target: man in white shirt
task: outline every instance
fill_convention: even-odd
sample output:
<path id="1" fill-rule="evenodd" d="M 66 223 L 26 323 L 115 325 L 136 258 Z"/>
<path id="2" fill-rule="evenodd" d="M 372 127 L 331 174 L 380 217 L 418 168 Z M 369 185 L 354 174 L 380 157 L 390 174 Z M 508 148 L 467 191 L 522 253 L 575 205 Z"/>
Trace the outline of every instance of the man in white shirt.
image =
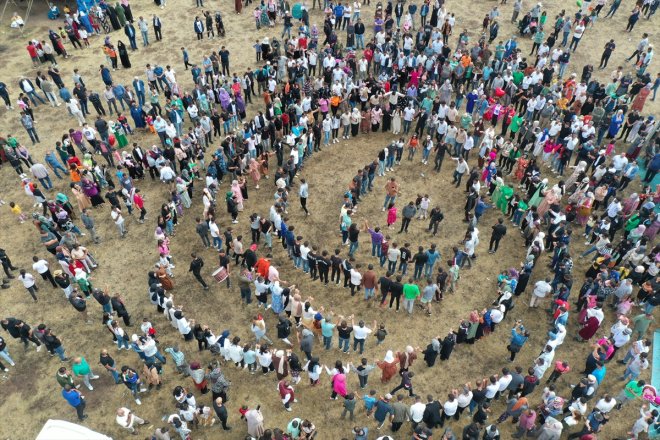
<path id="1" fill-rule="evenodd" d="M 39 259 L 36 255 L 33 258 L 33 264 L 32 266 L 35 271 L 40 274 L 43 279 L 50 281 L 53 287 L 56 288 L 58 287 L 49 268 L 49 262 L 43 259 Z"/>
<path id="2" fill-rule="evenodd" d="M 353 336 L 354 338 L 353 349 L 355 352 L 359 344 L 360 349 L 358 353 L 363 354 L 364 344 L 368 335 L 372 333 L 372 329 L 366 327 L 364 321 L 360 320 L 357 326 L 353 326 Z M 377 323 L 374 319 L 373 327 L 376 328 Z"/>
<path id="3" fill-rule="evenodd" d="M 546 297 L 548 293 L 552 292 L 552 287 L 550 283 L 550 278 L 546 278 L 545 280 L 539 280 L 535 285 L 534 289 L 530 303 L 530 308 L 537 308 L 542 299 Z"/>
<path id="4" fill-rule="evenodd" d="M 111 217 L 115 224 L 120 234 L 120 238 L 124 238 L 126 234 L 126 232 L 124 224 L 124 219 L 120 208 L 116 207 L 114 207 L 111 212 Z"/>
<path id="5" fill-rule="evenodd" d="M 416 425 L 422 422 L 423 416 L 426 408 L 426 404 L 422 403 L 422 399 L 419 396 L 415 398 L 415 403 L 410 407 L 409 412 L 409 417 L 413 425 L 413 430 L 416 426 Z"/>

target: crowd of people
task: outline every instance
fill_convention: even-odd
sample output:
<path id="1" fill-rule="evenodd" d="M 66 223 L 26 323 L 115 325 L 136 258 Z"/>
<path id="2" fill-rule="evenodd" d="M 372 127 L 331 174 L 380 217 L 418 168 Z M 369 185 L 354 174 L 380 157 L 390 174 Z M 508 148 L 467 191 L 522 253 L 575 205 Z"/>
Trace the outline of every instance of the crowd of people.
<path id="1" fill-rule="evenodd" d="M 113 6 L 102 2 L 91 13 L 64 11 L 64 26 L 27 46 L 37 77 L 19 79 L 18 118 L 33 145 L 41 143 L 35 121 L 38 105 L 64 106 L 80 127 L 69 129 L 39 161 L 15 133 L 0 138 L 2 162 L 9 162 L 37 210 L 31 217 L 41 244 L 54 257 L 32 256 L 32 271 L 64 295 L 86 324 L 92 323 L 87 310 L 95 307 L 116 346 L 138 354 L 120 366 L 103 347 L 98 361 L 117 383 L 125 385 L 138 407 L 149 393 L 161 388 L 168 354 L 178 379 L 170 417 L 149 436 L 156 439 L 190 438 L 196 429 L 219 421 L 223 430 L 237 429 L 238 414 L 254 440 L 326 438 L 309 418 L 294 417 L 287 426 L 268 428 L 258 401 L 228 410 L 229 390 L 240 374 L 274 374 L 284 411 L 300 412 L 306 391 L 301 376 L 307 373 L 310 388 L 320 385 L 324 370 L 330 376 L 330 399 L 341 399 L 341 419 L 355 420 L 359 402 L 376 423 L 364 421 L 341 435 L 367 440 L 374 430 L 391 440 L 408 421 L 414 439 L 499 439 L 501 424 L 511 416 L 517 437 L 570 438 L 593 440 L 614 413 L 633 399 L 644 403 L 628 434 L 631 439 L 659 424 L 655 389 L 639 375 L 648 375 L 654 309 L 660 300 L 660 248 L 653 243 L 660 227 L 656 206 L 660 193 L 653 183 L 660 165 L 655 115 L 642 115 L 647 99 L 654 100 L 660 81 L 648 72 L 654 49 L 645 32 L 628 59 L 636 64 L 614 69 L 606 84 L 593 77 L 594 66 L 586 64 L 580 74 L 570 73 L 571 57 L 597 22 L 605 1 L 583 2 L 576 13 L 560 12 L 550 24 L 540 2 L 526 13 L 520 0 L 511 7 L 519 35 L 498 41 L 500 6 L 494 6 L 484 19 L 482 32 L 454 31 L 458 18 L 439 2 L 376 4 L 373 21 L 362 16 L 360 2 L 317 4 L 323 17 L 323 42 L 306 6 L 268 0 L 253 10 L 257 28 L 282 24 L 281 40 L 265 37 L 254 44 L 258 67 L 235 73 L 227 46 L 200 56 L 182 46 L 182 61 L 193 82 L 183 81 L 171 65 L 150 64 L 127 85 L 112 75 L 118 67 L 133 68 L 126 45 L 106 34 L 98 79 L 88 80 L 72 68 L 73 88 L 67 87 L 55 56 L 66 58 L 102 32 L 124 30 L 131 50 L 137 50 L 135 26 L 141 31 L 144 49 L 149 47 L 149 26 L 142 16 L 136 19 L 127 0 Z M 401 303 L 410 320 L 418 305 L 432 323 L 433 309 L 465 292 L 460 272 L 481 265 L 480 231 L 489 208 L 498 213 L 492 221 L 488 252 L 494 255 L 515 230 L 522 234 L 525 250 L 520 266 L 501 269 L 484 306 L 455 320 L 455 328 L 419 347 L 410 344 L 371 362 L 363 354 L 367 340 L 387 348 L 387 325 L 331 310 L 284 278 L 298 270 L 324 286 L 340 286 L 397 314 Z M 159 315 L 152 324 L 146 317 L 134 335 L 126 298 L 94 283 L 94 271 L 103 270 L 93 251 L 102 240 L 95 227 L 103 206 L 120 239 L 132 235 L 126 224 L 149 221 L 140 185 L 147 175 L 169 193 L 152 221 L 159 262 L 148 270 L 148 299 Z M 197 209 L 195 229 L 204 247 L 219 252 L 213 279 L 231 289 L 237 284 L 242 304 L 255 310 L 248 329 L 212 330 L 175 302 L 174 251 L 182 246 L 175 237 L 183 215 Z M 342 237 L 331 247 L 309 241 L 304 219 L 296 224 L 288 215 L 296 195 L 305 218 L 318 208 L 305 166 L 333 144 L 373 138 L 372 132 L 392 135 L 341 190 L 336 226 Z M 431 369 L 439 358 L 447 362 L 456 346 L 475 343 L 509 324 L 507 366 L 473 382 L 450 386 L 446 397 L 414 394 L 418 354 Z M 84 356 L 68 357 L 59 337 L 44 323 L 32 327 L 25 319 L 7 317 L 0 322 L 11 337 L 72 364 L 55 373 L 63 397 L 84 421 L 87 407 L 79 381 L 91 392 L 96 376 Z M 445 158 L 452 159 L 452 186 L 465 189 L 464 237 L 440 245 L 449 197 L 421 193 L 404 201 L 397 172 L 412 166 L 433 178 L 440 175 Z M 43 288 L 34 273 L 11 263 L 17 249 L 0 250 L 6 289 L 16 277 L 36 303 Z M 571 344 L 585 343 L 585 369 L 561 383 L 556 381 L 577 368 L 555 354 L 566 338 L 571 310 L 579 327 Z M 226 35 L 221 13 L 203 12 L 192 24 L 198 40 Z M 526 348 L 532 328 L 547 331 L 548 338 L 530 365 L 515 364 L 517 353 Z M 116 412 L 117 424 L 135 434 L 152 424 L 122 406 Z M 622 389 L 616 396 L 596 392 L 617 359 L 621 364 Z M 264 178 L 276 189 L 269 211 L 250 205 L 249 192 L 260 190 Z M 356 217 L 371 192 L 384 195 L 383 219 Z M 167 320 L 180 335 L 181 343 L 162 348 L 155 328 Z M 625 29 L 632 33 L 640 16 L 651 20 L 658 1 L 636 5 Z M 204 258 L 192 253 L 188 272 L 208 291 Z M 510 309 L 527 304 L 537 323 L 505 322 Z M 404 234 L 419 221 L 433 243 L 415 243 Z M 329 361 L 336 337 L 341 354 L 354 352 L 360 359 Z M 13 368 L 16 364 L 4 339 L 0 338 L 0 356 Z M 599 67 L 604 70 L 617 44 L 606 42 Z M 379 370 L 383 394 L 369 388 L 369 374 Z M 8 202 L 19 223 L 29 219 L 17 201 Z M 8 85 L 0 82 L 0 93 L 8 109 L 14 109 Z M 573 258 L 587 259 L 584 276 L 575 274 Z M 161 40 L 161 18 L 153 14 L 151 30 Z M 367 233 L 372 252 L 357 252 Z M 518 45 L 526 38 L 533 44 L 528 55 Z M 586 239 L 584 252 L 574 250 L 581 235 Z M 190 341 L 197 341 L 198 353 L 191 358 Z M 614 16 L 620 2 L 613 2 L 607 16 Z M 357 376 L 357 384 L 348 384 L 349 372 Z M 546 317 L 532 309 L 547 306 Z M 497 419 L 490 413 L 505 403 Z"/>

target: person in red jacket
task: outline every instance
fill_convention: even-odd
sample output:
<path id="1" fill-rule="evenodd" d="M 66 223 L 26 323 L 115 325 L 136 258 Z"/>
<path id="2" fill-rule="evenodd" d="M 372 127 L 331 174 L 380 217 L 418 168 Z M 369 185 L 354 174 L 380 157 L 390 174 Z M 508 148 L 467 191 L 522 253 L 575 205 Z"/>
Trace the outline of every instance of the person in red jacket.
<path id="1" fill-rule="evenodd" d="M 140 210 L 140 217 L 138 220 L 139 223 L 143 223 L 146 218 L 147 211 L 144 207 L 144 200 L 138 188 L 133 188 L 132 193 L 132 197 L 134 206 Z"/>

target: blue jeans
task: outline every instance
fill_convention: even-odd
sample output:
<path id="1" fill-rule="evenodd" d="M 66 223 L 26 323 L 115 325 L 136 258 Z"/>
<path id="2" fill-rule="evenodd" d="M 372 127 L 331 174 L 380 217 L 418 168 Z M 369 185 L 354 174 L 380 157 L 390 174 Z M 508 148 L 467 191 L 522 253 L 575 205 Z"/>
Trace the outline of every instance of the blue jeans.
<path id="1" fill-rule="evenodd" d="M 122 338 L 117 338 L 117 342 L 118 348 L 122 349 L 120 348 L 130 349 L 128 342 L 128 341 Z"/>
<path id="2" fill-rule="evenodd" d="M 159 360 L 158 361 L 164 364 L 166 363 L 166 360 L 164 356 L 158 351 L 153 355 L 155 356 L 148 357 L 147 355 L 146 360 L 149 361 L 153 362 L 154 360 L 154 358 Z"/>
<path id="3" fill-rule="evenodd" d="M 8 353 L 6 349 L 0 351 L 0 357 L 5 360 L 12 365 L 15 363 Z"/>
<path id="4" fill-rule="evenodd" d="M 392 168 L 394 164 L 396 156 L 393 154 L 387 157 L 386 165 L 386 168 Z M 393 201 L 392 202 L 393 204 Z"/>
<path id="5" fill-rule="evenodd" d="M 327 351 L 328 350 L 331 348 L 332 339 L 332 336 L 323 336 L 323 345 Z"/>
<path id="6" fill-rule="evenodd" d="M 364 349 L 364 344 L 365 340 L 363 339 L 358 339 L 354 338 L 353 343 L 353 351 L 357 351 L 356 350 L 359 345 L 359 353 L 362 354 Z"/>
<path id="7" fill-rule="evenodd" d="M 359 49 L 364 49 L 364 36 L 361 34 L 355 34 L 356 42 L 356 48 Z"/>
<path id="8" fill-rule="evenodd" d="M 63 346 L 59 346 L 53 350 L 56 355 L 60 358 L 60 360 L 64 361 L 66 358 L 64 352 L 65 354 L 65 350 Z"/>
<path id="9" fill-rule="evenodd" d="M 39 181 L 45 189 L 52 189 L 53 187 L 52 181 L 51 180 L 49 176 L 44 177 L 46 178 L 40 178 L 38 179 Z"/>
<path id="10" fill-rule="evenodd" d="M 372 250 L 371 252 L 372 256 L 376 256 L 380 257 L 381 256 L 382 244 L 380 243 L 376 243 L 372 242 Z"/>
<path id="11" fill-rule="evenodd" d="M 61 165 L 57 164 L 50 164 L 54 173 L 58 179 L 62 179 L 62 178 L 59 173 L 58 170 L 62 171 L 62 172 L 66 177 L 67 173 L 67 172 Z"/>
<path id="12" fill-rule="evenodd" d="M 524 213 L 524 211 L 520 210 L 517 209 L 514 214 L 513 219 L 513 224 L 516 224 L 514 225 L 519 226 L 521 220 Z"/>
<path id="13" fill-rule="evenodd" d="M 308 259 L 302 259 L 302 267 L 304 272 L 307 273 L 310 271 L 310 268 Z"/>
<path id="14" fill-rule="evenodd" d="M 591 246 L 590 248 L 585 251 L 581 254 L 581 257 L 584 257 L 598 250 L 596 246 Z"/>
<path id="15" fill-rule="evenodd" d="M 350 242 L 349 251 L 349 256 L 353 256 L 355 252 L 358 248 L 359 246 L 359 242 L 355 241 L 357 242 Z"/>
<path id="16" fill-rule="evenodd" d="M 407 262 L 400 262 L 399 267 L 399 271 L 401 271 L 403 276 L 405 276 L 407 272 L 407 268 L 408 264 Z"/>
<path id="17" fill-rule="evenodd" d="M 414 269 L 414 273 L 413 277 L 415 280 L 420 279 L 425 265 L 415 264 Z"/>
<path id="18" fill-rule="evenodd" d="M 218 250 L 222 249 L 222 239 L 219 237 L 212 237 L 213 239 L 213 246 L 217 248 Z"/>
<path id="19" fill-rule="evenodd" d="M 390 204 L 394 204 L 396 199 L 396 196 L 394 196 L 386 195 L 385 200 L 383 206 L 384 208 L 388 208 Z"/>
<path id="20" fill-rule="evenodd" d="M 365 296 L 365 300 L 367 300 L 374 296 L 374 288 L 365 288 L 365 292 L 364 290 Z"/>
<path id="21" fill-rule="evenodd" d="M 395 274 L 396 270 L 397 261 L 389 261 L 388 259 L 388 264 L 387 271 L 388 271 Z"/>
<path id="22" fill-rule="evenodd" d="M 639 373 L 636 373 L 629 369 L 631 368 L 627 367 L 622 377 L 624 381 L 631 380 L 636 380 L 639 375 Z"/>
<path id="23" fill-rule="evenodd" d="M 343 338 L 339 337 L 339 344 L 338 348 L 346 353 L 350 352 L 349 351 L 349 339 L 347 338 Z"/>
<path id="24" fill-rule="evenodd" d="M 109 371 L 113 377 L 114 380 L 116 384 L 118 384 L 122 383 L 122 381 L 120 375 L 117 371 L 113 370 L 109 370 Z M 114 366 L 115 365 L 111 366 L 114 367 Z"/>
<path id="25" fill-rule="evenodd" d="M 435 262 L 433 263 L 427 263 L 425 266 L 424 274 L 427 278 L 432 276 L 434 266 Z"/>
<path id="26" fill-rule="evenodd" d="M 302 260 L 301 257 L 297 256 L 293 256 L 293 258 L 294 266 L 297 268 L 301 268 L 302 264 Z"/>

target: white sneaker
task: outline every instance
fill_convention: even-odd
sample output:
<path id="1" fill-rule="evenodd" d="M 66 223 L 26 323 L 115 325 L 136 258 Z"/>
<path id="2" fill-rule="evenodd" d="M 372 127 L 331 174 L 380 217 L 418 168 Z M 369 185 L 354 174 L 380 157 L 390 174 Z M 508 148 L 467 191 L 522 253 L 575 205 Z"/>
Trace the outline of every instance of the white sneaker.
<path id="1" fill-rule="evenodd" d="M 89 385 L 88 388 L 90 391 L 94 389 L 93 386 Z"/>
<path id="2" fill-rule="evenodd" d="M 141 405 L 141 403 L 140 399 L 135 399 L 135 403 L 138 405 Z"/>
<path id="3" fill-rule="evenodd" d="M 38 352 L 41 351 L 42 346 L 40 345 L 36 347 L 36 351 Z"/>
<path id="4" fill-rule="evenodd" d="M 141 388 L 140 391 L 141 392 L 143 393 L 147 391 L 147 388 Z"/>
<path id="5" fill-rule="evenodd" d="M 90 377 L 92 378 L 90 379 L 94 380 L 99 378 L 99 377 L 98 375 L 94 375 Z"/>

